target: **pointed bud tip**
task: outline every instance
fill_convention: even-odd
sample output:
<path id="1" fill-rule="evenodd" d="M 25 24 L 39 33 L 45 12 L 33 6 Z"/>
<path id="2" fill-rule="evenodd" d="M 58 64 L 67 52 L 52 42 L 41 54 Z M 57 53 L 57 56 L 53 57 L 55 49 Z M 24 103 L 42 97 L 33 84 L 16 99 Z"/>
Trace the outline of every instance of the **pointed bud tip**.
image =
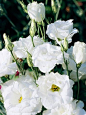
<path id="1" fill-rule="evenodd" d="M 8 38 L 7 37 L 6 33 L 4 33 L 3 36 L 4 39 Z"/>

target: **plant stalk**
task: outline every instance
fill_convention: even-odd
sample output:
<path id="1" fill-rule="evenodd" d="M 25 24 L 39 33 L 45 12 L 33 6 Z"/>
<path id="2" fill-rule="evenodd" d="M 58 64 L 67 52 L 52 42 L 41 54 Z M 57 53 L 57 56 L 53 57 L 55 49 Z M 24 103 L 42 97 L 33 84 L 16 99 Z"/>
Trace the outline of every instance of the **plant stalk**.
<path id="1" fill-rule="evenodd" d="M 79 98 L 79 89 L 80 91 L 79 79 L 78 72 L 79 68 L 77 67 L 77 63 L 76 66 L 77 72 L 76 70 L 77 77 L 78 87 L 77 98 L 78 100 Z"/>

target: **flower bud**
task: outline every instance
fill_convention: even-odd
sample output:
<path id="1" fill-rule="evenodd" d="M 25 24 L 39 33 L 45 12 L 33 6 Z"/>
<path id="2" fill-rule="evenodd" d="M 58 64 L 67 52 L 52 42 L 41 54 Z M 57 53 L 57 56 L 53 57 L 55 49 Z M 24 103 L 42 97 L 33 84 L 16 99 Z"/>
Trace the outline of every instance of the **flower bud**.
<path id="1" fill-rule="evenodd" d="M 62 44 L 61 45 L 61 51 L 64 52 L 64 48 Z"/>
<path id="2" fill-rule="evenodd" d="M 51 4 L 52 10 L 55 14 L 57 11 L 56 5 L 54 0 L 51 0 Z"/>
<path id="3" fill-rule="evenodd" d="M 64 43 L 63 47 L 64 45 L 64 50 L 67 51 L 68 49 L 68 42 L 66 38 L 64 39 Z"/>
<path id="4" fill-rule="evenodd" d="M 13 51 L 14 44 L 13 44 L 7 36 L 5 32 L 3 35 L 3 36 L 5 43 L 5 47 L 6 47 L 8 51 Z"/>
<path id="5" fill-rule="evenodd" d="M 36 25 L 35 20 L 32 19 L 31 21 L 30 34 L 31 37 L 35 37 L 34 36 L 36 32 Z"/>
<path id="6" fill-rule="evenodd" d="M 4 15 L 8 14 L 7 13 L 3 4 L 0 4 L 0 16 Z"/>
<path id="7" fill-rule="evenodd" d="M 17 1 L 21 6 L 26 14 L 27 12 L 28 14 L 27 8 L 23 1 L 17 0 Z"/>
<path id="8" fill-rule="evenodd" d="M 76 42 L 75 41 L 73 48 L 73 57 L 76 63 L 77 64 L 83 63 L 82 64 L 86 62 L 86 44 L 83 42 L 78 42 L 80 41 Z"/>
<path id="9" fill-rule="evenodd" d="M 29 67 L 33 67 L 32 58 L 31 54 L 28 52 L 27 51 L 28 55 L 27 58 L 27 62 Z"/>
<path id="10" fill-rule="evenodd" d="M 77 66 L 77 68 L 80 68 L 82 64 L 83 63 L 78 63 Z"/>
<path id="11" fill-rule="evenodd" d="M 38 3 L 34 1 L 34 2 L 28 4 L 27 6 L 27 10 L 30 18 L 35 20 L 36 22 L 40 22 L 44 20 L 45 18 L 45 7 L 43 3 Z"/>
<path id="12" fill-rule="evenodd" d="M 37 22 L 37 23 L 40 27 L 42 24 L 42 20 L 41 22 Z"/>

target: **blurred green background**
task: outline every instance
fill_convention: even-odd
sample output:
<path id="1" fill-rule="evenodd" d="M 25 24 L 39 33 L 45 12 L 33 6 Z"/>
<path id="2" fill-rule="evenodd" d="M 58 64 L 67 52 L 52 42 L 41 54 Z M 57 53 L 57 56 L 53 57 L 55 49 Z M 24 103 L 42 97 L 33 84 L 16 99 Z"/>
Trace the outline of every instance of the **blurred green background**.
<path id="1" fill-rule="evenodd" d="M 29 35 L 30 19 L 27 13 L 26 14 L 21 5 L 22 4 L 20 4 L 22 0 L 0 0 L 0 51 L 4 46 L 3 37 L 3 33 L 5 33 L 9 36 L 12 41 L 18 40 L 20 36 L 21 37 L 25 37 Z M 79 33 L 75 35 L 74 35 L 72 44 L 76 41 L 82 41 L 86 43 L 86 0 L 63 0 L 62 3 L 61 8 L 58 19 L 61 19 L 66 21 L 66 20 L 70 19 L 74 19 L 74 27 L 78 29 L 79 31 Z M 45 4 L 46 8 L 46 19 L 49 20 L 50 23 L 54 21 L 53 20 L 54 14 L 52 13 L 51 6 L 51 0 L 37 0 L 37 2 L 43 2 Z M 28 3 L 32 2 L 32 0 L 23 0 L 23 3 L 27 6 Z M 46 24 L 45 26 L 47 26 Z"/>

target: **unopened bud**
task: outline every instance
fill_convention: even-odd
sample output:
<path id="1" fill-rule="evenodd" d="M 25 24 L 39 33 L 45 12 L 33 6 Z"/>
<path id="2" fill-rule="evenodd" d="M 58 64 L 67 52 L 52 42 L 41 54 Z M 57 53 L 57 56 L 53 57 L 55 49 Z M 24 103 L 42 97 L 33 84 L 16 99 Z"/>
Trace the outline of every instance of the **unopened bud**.
<path id="1" fill-rule="evenodd" d="M 77 68 L 80 68 L 82 64 L 83 63 L 78 63 L 77 66 Z"/>
<path id="2" fill-rule="evenodd" d="M 17 0 L 17 1 L 21 6 L 26 14 L 27 12 L 28 14 L 27 8 L 23 1 Z"/>
<path id="3" fill-rule="evenodd" d="M 68 49 L 68 42 L 66 38 L 64 39 L 64 43 L 63 47 L 64 45 L 64 50 L 67 51 Z"/>
<path id="4" fill-rule="evenodd" d="M 35 20 L 32 19 L 31 21 L 30 34 L 31 37 L 35 37 L 34 36 L 36 32 L 36 25 Z"/>
<path id="5" fill-rule="evenodd" d="M 64 48 L 62 44 L 61 45 L 61 51 L 64 52 Z"/>
<path id="6" fill-rule="evenodd" d="M 3 4 L 0 4 L 0 16 L 5 15 L 7 14 L 5 13 L 7 13 Z"/>
<path id="7" fill-rule="evenodd" d="M 51 4 L 52 10 L 55 14 L 57 11 L 57 9 L 56 4 L 54 0 L 51 0 Z"/>
<path id="8" fill-rule="evenodd" d="M 41 22 L 37 22 L 37 23 L 40 27 L 42 24 L 42 20 Z"/>
<path id="9" fill-rule="evenodd" d="M 13 51 L 14 44 L 10 41 L 9 36 L 8 38 L 5 32 L 3 35 L 3 36 L 5 43 L 5 47 L 6 47 L 8 51 Z"/>
<path id="10" fill-rule="evenodd" d="M 27 58 L 27 62 L 29 67 L 33 67 L 32 58 L 31 54 L 28 52 L 27 51 L 28 55 Z"/>

